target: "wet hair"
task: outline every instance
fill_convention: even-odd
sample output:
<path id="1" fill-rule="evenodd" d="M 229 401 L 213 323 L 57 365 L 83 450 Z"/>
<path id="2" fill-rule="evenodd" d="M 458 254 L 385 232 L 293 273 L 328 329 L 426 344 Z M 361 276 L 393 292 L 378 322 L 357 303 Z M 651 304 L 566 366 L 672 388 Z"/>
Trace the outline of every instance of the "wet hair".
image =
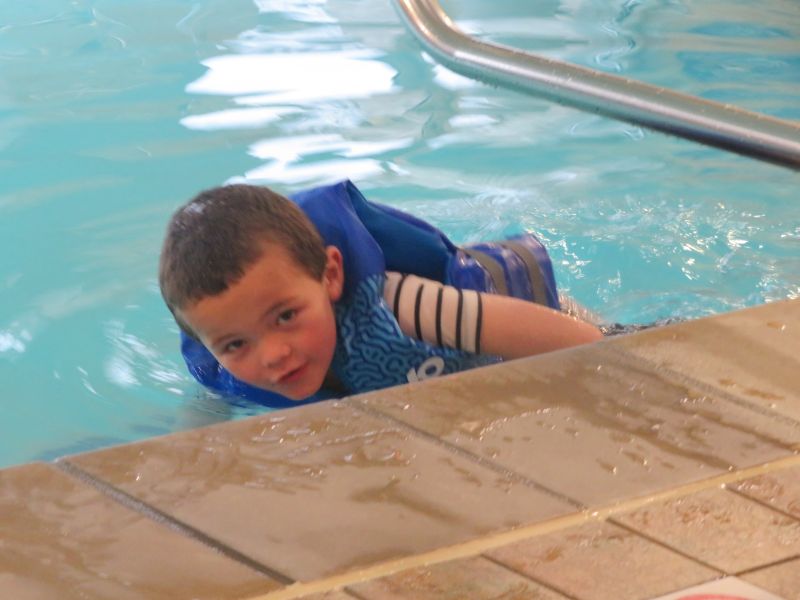
<path id="1" fill-rule="evenodd" d="M 239 184 L 208 189 L 200 193 L 176 211 L 169 222 L 162 248 L 159 265 L 159 284 L 163 298 L 181 328 L 190 335 L 195 335 L 180 318 L 177 311 L 205 298 L 221 294 L 242 278 L 246 270 L 262 257 L 265 244 L 273 243 L 282 246 L 303 270 L 316 280 L 322 280 L 327 258 L 323 241 L 313 224 L 298 206 L 283 196 L 265 187 Z"/>

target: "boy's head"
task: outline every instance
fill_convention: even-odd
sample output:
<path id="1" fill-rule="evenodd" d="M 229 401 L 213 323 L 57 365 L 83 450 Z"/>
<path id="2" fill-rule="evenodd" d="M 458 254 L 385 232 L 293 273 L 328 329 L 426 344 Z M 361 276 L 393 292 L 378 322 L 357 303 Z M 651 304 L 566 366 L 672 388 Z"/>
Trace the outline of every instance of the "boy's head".
<path id="1" fill-rule="evenodd" d="M 299 207 L 286 198 L 265 187 L 246 185 L 231 185 L 203 191 L 180 208 L 174 213 L 168 226 L 161 253 L 159 269 L 159 284 L 166 304 L 175 315 L 183 307 L 209 296 L 218 295 L 243 276 L 246 269 L 254 264 L 262 254 L 264 243 L 273 243 L 286 248 L 297 264 L 314 279 L 321 279 L 326 260 L 323 242 L 315 228 Z"/>
<path id="2" fill-rule="evenodd" d="M 319 389 L 330 364 L 336 339 L 332 305 L 341 295 L 343 280 L 341 254 L 334 246 L 326 247 L 312 223 L 294 203 L 267 188 L 247 185 L 232 185 L 204 191 L 175 212 L 168 226 L 160 260 L 159 282 L 164 299 L 182 329 L 203 343 L 230 372 L 243 381 L 297 399 L 311 395 Z"/>

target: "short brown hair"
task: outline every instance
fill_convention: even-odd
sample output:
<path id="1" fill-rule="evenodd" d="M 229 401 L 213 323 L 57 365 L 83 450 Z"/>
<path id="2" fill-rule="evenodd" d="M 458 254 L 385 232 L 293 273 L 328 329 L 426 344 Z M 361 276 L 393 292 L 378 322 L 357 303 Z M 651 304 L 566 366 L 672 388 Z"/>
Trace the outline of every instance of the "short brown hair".
<path id="1" fill-rule="evenodd" d="M 163 298 L 179 324 L 187 333 L 192 334 L 175 312 L 204 298 L 222 293 L 243 276 L 247 268 L 254 264 L 262 255 L 265 243 L 277 243 L 286 249 L 299 266 L 315 279 L 322 280 L 326 260 L 325 246 L 317 230 L 300 208 L 287 198 L 265 187 L 239 184 L 208 189 L 200 193 L 176 211 L 168 224 L 159 263 L 159 284 Z"/>

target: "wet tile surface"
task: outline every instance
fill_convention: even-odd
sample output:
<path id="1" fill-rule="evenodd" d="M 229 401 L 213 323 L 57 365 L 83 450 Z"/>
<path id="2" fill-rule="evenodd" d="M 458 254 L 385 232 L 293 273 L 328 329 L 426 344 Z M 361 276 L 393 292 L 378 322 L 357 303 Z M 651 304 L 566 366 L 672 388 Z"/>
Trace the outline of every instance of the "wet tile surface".
<path id="1" fill-rule="evenodd" d="M 427 551 L 575 511 L 578 503 L 594 506 L 635 497 L 790 455 L 800 440 L 800 353 L 800 299 L 694 322 L 347 400 L 276 413 L 69 458 L 69 462 L 290 578 L 304 581 Z M 305 600 L 380 600 L 410 598 L 489 598 L 549 600 L 648 600 L 716 579 L 723 570 L 786 600 L 800 600 L 800 466 L 745 480 L 726 490 L 716 488 L 647 506 L 613 518 L 623 524 L 593 522 L 543 535 L 476 557 L 412 569 L 338 590 L 306 596 Z M 0 471 L 0 598 L 21 599 L 255 598 L 280 587 L 278 582 L 115 501 L 52 466 L 37 464 Z M 531 482 L 562 495 L 562 500 L 538 489 Z"/>
<path id="2" fill-rule="evenodd" d="M 605 343 L 532 358 L 419 384 L 395 388 L 358 398 L 366 405 L 489 460 L 582 503 L 594 505 L 642 495 L 791 454 L 790 446 L 800 440 L 800 427 L 713 396 L 702 390 L 674 382 L 635 360 L 627 361 Z"/>
<path id="3" fill-rule="evenodd" d="M 745 580 L 759 587 L 781 596 L 787 600 L 800 600 L 800 558 L 774 565 L 749 573 L 740 576 L 740 578 Z"/>
<path id="4" fill-rule="evenodd" d="M 773 472 L 749 479 L 730 486 L 741 493 L 785 512 L 796 518 L 800 519 L 800 467 L 795 467 Z"/>
<path id="5" fill-rule="evenodd" d="M 70 458 L 70 462 L 289 577 L 304 580 L 420 552 L 574 511 L 569 505 L 501 473 L 483 467 L 386 420 L 375 419 L 341 403 L 322 403 Z"/>
<path id="6" fill-rule="evenodd" d="M 653 503 L 637 510 L 614 517 L 619 521 L 676 549 L 730 574 L 751 569 L 800 554 L 800 522 L 729 491 L 717 488 L 662 502 Z"/>
<path id="7" fill-rule="evenodd" d="M 661 546 L 648 541 L 632 532 L 609 523 L 592 522 L 581 526 L 555 532 L 491 551 L 488 555 L 522 573 L 580 600 L 642 600 L 670 592 L 716 578 L 719 574 Z"/>
<path id="8" fill-rule="evenodd" d="M 226 557 L 206 546 L 179 534 L 128 509 L 48 465 L 34 464 L 0 471 L 0 598 L 18 600 L 138 599 L 165 600 L 192 598 L 207 600 L 262 594 L 280 587 L 278 583 Z"/>
<path id="9" fill-rule="evenodd" d="M 409 570 L 380 579 L 353 586 L 350 589 L 366 600 L 412 600 L 427 599 L 448 600 L 491 600 L 495 599 L 512 600 L 566 600 L 565 597 L 484 558 L 478 557 L 469 559 L 460 560 Z"/>
<path id="10" fill-rule="evenodd" d="M 619 339 L 619 345 L 627 351 L 665 366 L 738 396 L 769 411 L 774 411 L 800 421 L 800 387 L 797 382 L 800 369 L 800 299 L 771 303 L 750 309 L 636 334 Z"/>

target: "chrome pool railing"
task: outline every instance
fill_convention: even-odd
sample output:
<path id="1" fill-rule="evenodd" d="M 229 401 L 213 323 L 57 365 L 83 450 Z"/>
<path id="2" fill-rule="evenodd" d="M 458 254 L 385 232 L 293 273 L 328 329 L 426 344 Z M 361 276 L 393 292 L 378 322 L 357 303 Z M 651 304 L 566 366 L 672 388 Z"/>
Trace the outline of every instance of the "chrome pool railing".
<path id="1" fill-rule="evenodd" d="M 475 40 L 459 29 L 443 10 L 437 0 L 394 0 L 401 16 L 427 52 L 436 60 L 457 73 L 491 84 L 518 90 L 570 106 L 793 169 L 800 170 L 800 123 L 784 120 L 684 94 L 672 90 L 550 59 L 504 46 Z"/>

